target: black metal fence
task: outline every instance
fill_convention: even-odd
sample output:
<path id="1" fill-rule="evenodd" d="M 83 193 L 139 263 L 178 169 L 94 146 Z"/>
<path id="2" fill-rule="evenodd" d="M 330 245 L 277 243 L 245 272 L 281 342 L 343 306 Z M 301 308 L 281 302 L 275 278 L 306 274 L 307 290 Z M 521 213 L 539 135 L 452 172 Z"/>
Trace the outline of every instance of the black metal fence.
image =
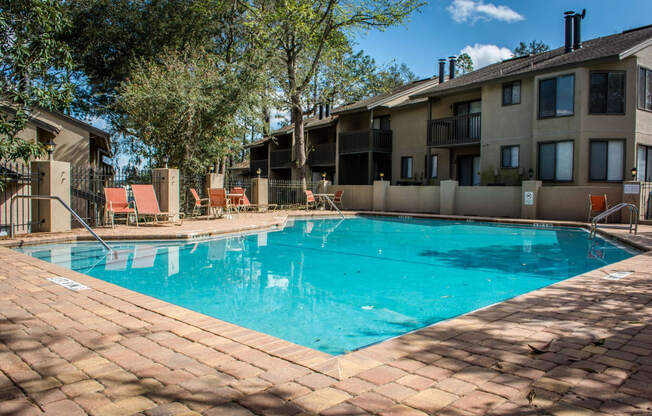
<path id="1" fill-rule="evenodd" d="M 229 177 L 226 181 L 225 186 L 225 190 L 226 188 L 229 192 L 236 187 L 240 187 L 244 189 L 248 200 L 251 201 L 252 199 L 252 195 L 251 191 L 252 187 L 252 183 L 250 178 L 237 178 Z"/>
<path id="2" fill-rule="evenodd" d="M 306 197 L 303 186 L 301 181 L 286 180 L 270 179 L 268 182 L 268 195 L 269 203 L 276 204 L 281 208 L 286 207 L 290 208 L 306 204 Z M 317 185 L 310 182 L 307 182 L 306 186 L 310 191 Z"/>
<path id="3" fill-rule="evenodd" d="M 200 198 L 208 198 L 206 175 L 205 173 L 185 172 L 180 172 L 180 208 L 182 212 L 192 213 L 195 200 L 191 192 L 191 189 L 195 189 Z"/>
<path id="4" fill-rule="evenodd" d="M 30 166 L 19 162 L 4 162 L 0 161 L 0 236 L 8 235 L 11 221 L 11 211 L 10 204 L 13 197 L 17 195 L 23 196 L 32 194 L 32 185 L 38 185 L 38 171 L 32 170 Z M 13 215 L 15 231 L 18 234 L 31 232 L 34 227 L 38 222 L 38 213 L 32 213 L 32 201 L 28 199 L 17 199 L 13 205 Z"/>

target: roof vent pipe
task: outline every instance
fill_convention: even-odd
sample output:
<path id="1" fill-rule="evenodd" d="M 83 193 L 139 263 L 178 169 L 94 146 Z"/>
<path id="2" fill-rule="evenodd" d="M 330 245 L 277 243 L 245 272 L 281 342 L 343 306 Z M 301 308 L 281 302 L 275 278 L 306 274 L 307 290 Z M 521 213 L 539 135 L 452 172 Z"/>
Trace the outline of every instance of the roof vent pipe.
<path id="1" fill-rule="evenodd" d="M 324 118 L 323 117 L 324 109 L 323 104 L 320 103 L 319 106 L 319 112 L 318 117 L 320 120 Z"/>
<path id="2" fill-rule="evenodd" d="M 585 17 L 586 13 L 586 9 L 584 9 L 580 15 L 576 13 L 573 17 L 574 21 L 574 31 L 573 36 L 574 40 L 573 45 L 573 49 L 576 50 L 581 49 L 582 45 L 581 36 L 581 20 Z"/>
<path id="3" fill-rule="evenodd" d="M 567 11 L 564 13 L 565 27 L 565 53 L 572 52 L 573 48 L 572 46 L 573 26 L 573 19 L 574 11 Z"/>
<path id="4" fill-rule="evenodd" d="M 456 67 L 455 69 L 456 61 L 456 57 L 454 56 L 450 56 L 449 59 L 449 80 L 454 79 L 455 77 L 455 73 Z"/>
<path id="5" fill-rule="evenodd" d="M 444 58 L 440 59 L 439 60 L 439 66 L 438 81 L 439 83 L 443 83 L 444 82 L 445 68 L 446 59 Z"/>

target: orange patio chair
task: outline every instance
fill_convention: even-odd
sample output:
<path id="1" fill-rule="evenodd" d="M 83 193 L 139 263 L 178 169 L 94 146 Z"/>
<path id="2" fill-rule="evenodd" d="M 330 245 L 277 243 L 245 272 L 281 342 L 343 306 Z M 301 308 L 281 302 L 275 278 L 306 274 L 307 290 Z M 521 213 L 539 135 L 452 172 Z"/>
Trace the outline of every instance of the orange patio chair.
<path id="1" fill-rule="evenodd" d="M 231 205 L 234 209 L 239 211 L 239 210 L 243 204 L 243 201 L 245 197 L 246 199 L 245 189 L 241 187 L 233 187 L 230 192 L 230 194 L 239 194 L 243 196 L 230 195 L 228 196 Z"/>
<path id="2" fill-rule="evenodd" d="M 231 215 L 231 204 L 229 199 L 226 195 L 226 190 L 223 188 L 210 188 L 209 191 L 209 205 L 210 209 L 214 211 L 217 217 L 218 210 L 221 214 L 222 217 L 226 211 L 228 217 L 232 216 Z"/>
<path id="3" fill-rule="evenodd" d="M 305 190 L 306 200 L 306 207 L 307 211 L 309 209 L 311 205 L 316 208 L 317 204 L 317 202 L 312 191 L 310 190 Z"/>
<path id="4" fill-rule="evenodd" d="M 607 210 L 609 207 L 607 199 L 607 195 L 593 195 L 589 194 L 589 210 L 587 222 L 590 222 L 594 217 Z M 607 219 L 604 221 L 607 222 Z"/>
<path id="5" fill-rule="evenodd" d="M 104 188 L 105 202 L 105 214 L 108 220 L 110 218 L 112 228 L 114 228 L 115 215 L 125 215 L 126 219 L 126 224 L 128 224 L 130 215 L 132 214 L 136 215 L 136 224 L 138 224 L 138 219 L 137 214 L 134 208 L 130 207 L 127 198 L 127 193 L 125 188 Z"/>
<path id="6" fill-rule="evenodd" d="M 246 195 L 246 194 L 243 193 L 243 197 L 240 199 L 240 203 L 239 207 L 244 210 L 249 209 L 253 210 L 258 209 L 262 209 L 262 211 L 265 211 L 269 209 L 275 209 L 277 206 L 277 204 L 251 204 Z"/>
<path id="7" fill-rule="evenodd" d="M 174 214 L 169 214 L 171 213 L 161 211 L 156 196 L 153 185 L 149 184 L 145 185 L 131 185 L 137 214 L 141 217 L 152 217 L 155 223 L 157 223 L 160 217 L 166 217 L 169 222 L 178 215 L 180 220 L 178 225 L 182 225 L 184 213 Z"/>
<path id="8" fill-rule="evenodd" d="M 333 200 L 333 202 L 337 207 L 339 204 L 339 208 L 344 210 L 342 200 L 343 191 L 341 190 L 339 190 L 335 192 Z"/>
<path id="9" fill-rule="evenodd" d="M 195 217 L 201 214 L 201 209 L 206 207 L 207 211 L 207 216 L 208 214 L 209 198 L 201 198 L 195 188 L 190 188 L 190 192 L 194 200 L 193 208 L 191 216 Z"/>

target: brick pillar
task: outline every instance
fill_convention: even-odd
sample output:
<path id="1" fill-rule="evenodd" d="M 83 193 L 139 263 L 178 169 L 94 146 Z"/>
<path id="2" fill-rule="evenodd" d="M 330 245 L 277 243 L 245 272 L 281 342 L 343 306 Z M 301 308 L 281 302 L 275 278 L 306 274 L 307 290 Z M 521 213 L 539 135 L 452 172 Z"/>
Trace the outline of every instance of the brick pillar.
<path id="1" fill-rule="evenodd" d="M 166 168 L 156 168 L 152 170 L 152 175 L 153 183 L 159 205 L 161 211 L 171 214 L 175 214 L 174 220 L 178 220 L 178 214 L 180 211 L 180 177 L 178 169 Z"/>
<path id="2" fill-rule="evenodd" d="M 251 203 L 255 205 L 268 205 L 268 178 L 253 178 L 252 181 L 251 193 L 252 199 Z"/>
<path id="3" fill-rule="evenodd" d="M 528 180 L 522 182 L 521 216 L 524 219 L 536 219 L 538 215 L 538 211 L 539 191 L 542 185 L 542 181 Z"/>
<path id="4" fill-rule="evenodd" d="M 381 181 L 373 181 L 372 211 L 386 211 L 387 207 L 387 193 L 390 185 L 390 181 Z"/>
<path id="5" fill-rule="evenodd" d="M 318 184 L 317 193 L 328 193 L 328 189 L 330 185 L 330 181 L 325 180 L 321 180 Z"/>
<path id="6" fill-rule="evenodd" d="M 208 195 L 208 189 L 217 188 L 224 188 L 224 176 L 223 174 L 215 173 L 208 173 L 206 176 L 206 195 Z"/>
<path id="7" fill-rule="evenodd" d="M 38 175 L 38 181 L 33 181 L 32 188 L 32 195 L 42 195 L 57 196 L 63 200 L 66 204 L 70 205 L 71 199 L 70 164 L 67 162 L 44 160 L 31 161 L 31 169 L 33 175 Z M 71 214 L 61 203 L 55 200 L 32 200 L 32 221 L 38 225 L 33 227 L 33 231 L 46 232 L 63 232 L 70 231 L 71 227 Z"/>
<path id="8" fill-rule="evenodd" d="M 454 215 L 456 212 L 456 206 L 455 202 L 456 196 L 456 192 L 458 185 L 458 181 L 454 180 L 442 180 L 440 183 L 440 214 L 445 215 Z"/>

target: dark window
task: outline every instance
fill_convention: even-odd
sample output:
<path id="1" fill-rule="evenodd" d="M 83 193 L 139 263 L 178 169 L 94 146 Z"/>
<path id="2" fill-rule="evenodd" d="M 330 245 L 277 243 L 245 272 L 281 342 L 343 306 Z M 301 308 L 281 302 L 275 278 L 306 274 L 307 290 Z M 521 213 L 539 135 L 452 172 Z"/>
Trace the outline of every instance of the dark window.
<path id="1" fill-rule="evenodd" d="M 589 179 L 595 181 L 622 181 L 624 176 L 625 140 L 592 140 L 590 143 L 590 156 Z"/>
<path id="2" fill-rule="evenodd" d="M 543 143 L 539 143 L 538 164 L 539 179 L 545 181 L 572 181 L 573 177 L 573 154 L 574 150 L 573 141 L 560 141 L 562 142 Z"/>
<path id="3" fill-rule="evenodd" d="M 539 117 L 542 118 L 564 116 L 569 116 L 574 114 L 574 74 L 566 75 L 539 81 Z"/>
<path id="4" fill-rule="evenodd" d="M 639 69 L 638 92 L 638 107 L 645 110 L 652 111 L 652 70 L 641 67 Z"/>
<path id="5" fill-rule="evenodd" d="M 413 170 L 413 158 L 411 157 L 402 157 L 401 160 L 401 177 L 405 179 L 407 179 L 412 178 Z"/>
<path id="6" fill-rule="evenodd" d="M 592 72 L 590 76 L 590 96 L 589 109 L 590 113 L 603 114 L 623 114 L 625 110 L 625 105 L 624 101 L 625 93 L 625 72 L 619 71 L 617 72 Z"/>
<path id="7" fill-rule="evenodd" d="M 381 116 L 379 117 L 373 117 L 372 128 L 375 129 L 390 130 L 390 116 Z"/>
<path id="8" fill-rule="evenodd" d="M 648 182 L 652 181 L 652 146 L 639 145 L 637 155 L 637 179 L 640 181 L 644 181 Z"/>
<path id="9" fill-rule="evenodd" d="M 503 84 L 503 105 L 507 105 L 520 104 L 521 100 L 521 82 L 519 81 L 518 81 L 507 84 Z"/>
<path id="10" fill-rule="evenodd" d="M 519 168 L 519 146 L 503 146 L 501 149 L 501 168 Z"/>
<path id="11" fill-rule="evenodd" d="M 430 178 L 437 178 L 438 174 L 437 169 L 438 171 L 438 155 L 431 155 L 430 158 Z"/>

